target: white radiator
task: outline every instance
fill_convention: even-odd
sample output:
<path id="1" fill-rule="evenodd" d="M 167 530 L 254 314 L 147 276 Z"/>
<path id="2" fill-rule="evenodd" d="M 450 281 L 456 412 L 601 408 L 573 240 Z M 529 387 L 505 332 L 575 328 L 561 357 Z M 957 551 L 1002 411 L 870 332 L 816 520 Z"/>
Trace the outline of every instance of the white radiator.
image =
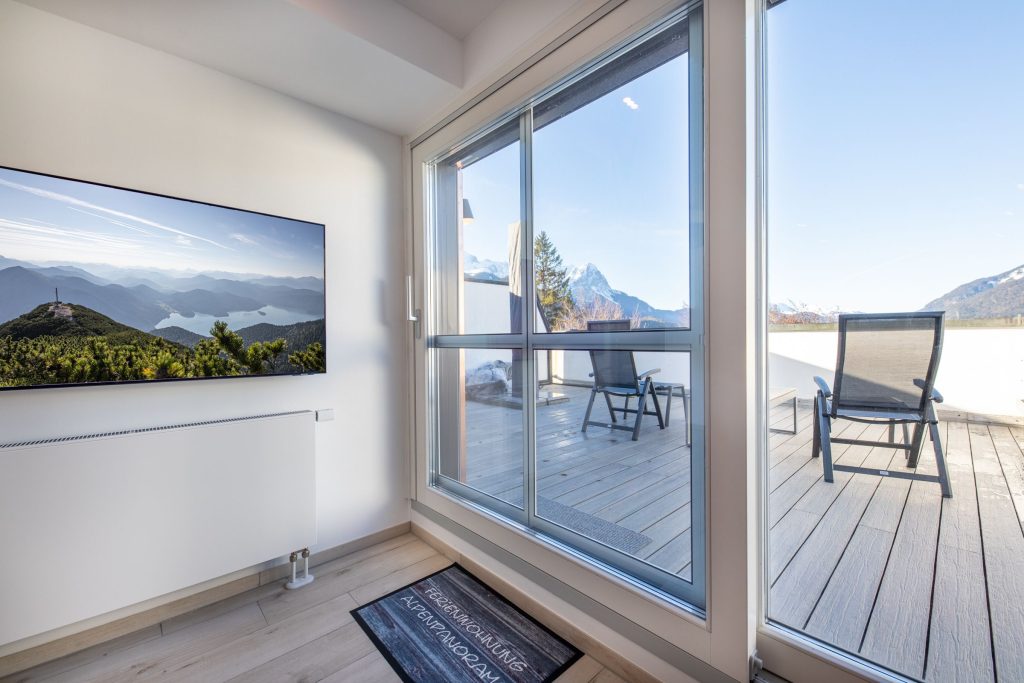
<path id="1" fill-rule="evenodd" d="M 0 446 L 0 645 L 122 608 L 246 568 L 316 543 L 314 412 L 304 411 Z"/>

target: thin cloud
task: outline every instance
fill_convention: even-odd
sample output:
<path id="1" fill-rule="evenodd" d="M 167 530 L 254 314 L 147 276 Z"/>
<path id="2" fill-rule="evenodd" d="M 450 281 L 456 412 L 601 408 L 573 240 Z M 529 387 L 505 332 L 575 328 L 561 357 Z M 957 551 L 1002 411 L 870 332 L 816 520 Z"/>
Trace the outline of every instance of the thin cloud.
<path id="1" fill-rule="evenodd" d="M 1018 183 L 1016 186 L 1017 190 L 1019 191 L 1024 192 L 1024 183 Z"/>
<path id="2" fill-rule="evenodd" d="M 67 206 L 68 209 L 106 221 L 114 225 L 147 235 L 153 236 L 154 233 L 118 220 L 112 218 L 71 206 Z"/>
<path id="3" fill-rule="evenodd" d="M 638 110 L 639 106 L 632 98 L 627 96 L 623 98 L 623 102 L 626 106 L 632 110 Z"/>
<path id="4" fill-rule="evenodd" d="M 66 195 L 13 182 L 0 178 L 0 185 L 72 206 L 89 209 L 151 227 L 178 235 L 208 243 L 223 249 L 231 250 L 230 248 L 215 241 L 152 221 L 148 219 L 97 205 Z"/>
<path id="5" fill-rule="evenodd" d="M 86 231 L 72 231 L 30 224 L 14 220 L 0 218 L 0 239 L 2 243 L 15 249 L 16 253 L 27 255 L 25 250 L 40 255 L 45 254 L 51 257 L 74 257 L 79 258 L 86 256 L 107 259 L 114 257 L 126 257 L 131 254 L 137 255 L 145 253 L 145 245 L 140 242 Z M 73 249 L 69 248 L 69 242 L 74 241 Z"/>
<path id="6" fill-rule="evenodd" d="M 81 230 L 68 230 L 60 228 L 36 225 L 8 219 L 0 218 L 0 232 L 9 236 L 19 236 L 23 238 L 31 238 L 53 240 L 58 240 L 65 245 L 72 240 L 77 244 L 83 242 L 89 242 L 133 249 L 143 247 L 142 243 L 132 239 L 126 239 L 104 234 Z"/>
<path id="7" fill-rule="evenodd" d="M 240 233 L 233 233 L 229 235 L 230 238 L 239 242 L 243 244 L 254 246 L 258 245 L 257 241 L 244 234 Z"/>

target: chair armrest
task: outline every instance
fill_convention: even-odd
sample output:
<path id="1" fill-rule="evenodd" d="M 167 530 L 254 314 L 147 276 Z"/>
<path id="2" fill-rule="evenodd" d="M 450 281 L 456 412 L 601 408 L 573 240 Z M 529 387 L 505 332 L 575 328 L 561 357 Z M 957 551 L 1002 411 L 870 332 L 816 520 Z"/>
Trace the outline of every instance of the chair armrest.
<path id="1" fill-rule="evenodd" d="M 658 373 L 661 371 L 660 368 L 655 368 L 653 369 L 638 373 L 638 379 L 643 379 Z"/>
<path id="2" fill-rule="evenodd" d="M 822 391 L 823 395 L 827 398 L 832 396 L 832 393 L 827 383 L 824 379 L 819 376 L 814 376 L 814 381 L 817 385 L 820 391 Z"/>
<path id="3" fill-rule="evenodd" d="M 942 403 L 944 399 L 941 393 L 937 389 L 933 387 L 932 390 L 931 400 L 937 403 Z M 919 379 L 914 379 L 913 381 L 914 385 L 923 390 L 926 386 L 924 381 Z"/>

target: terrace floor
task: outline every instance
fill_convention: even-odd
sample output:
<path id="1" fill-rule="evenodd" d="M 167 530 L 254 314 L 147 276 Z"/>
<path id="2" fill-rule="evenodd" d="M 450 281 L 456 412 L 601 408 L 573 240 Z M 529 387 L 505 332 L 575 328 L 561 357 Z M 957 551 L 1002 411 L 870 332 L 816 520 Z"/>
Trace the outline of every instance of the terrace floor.
<path id="1" fill-rule="evenodd" d="M 955 497 L 943 500 L 937 484 L 838 472 L 832 485 L 823 481 L 820 461 L 811 457 L 810 409 L 799 408 L 797 434 L 773 433 L 770 440 L 769 487 L 769 618 L 907 675 L 929 681 L 1024 681 L 1024 427 L 947 420 L 939 423 Z M 586 435 L 580 431 L 589 390 L 566 387 L 569 401 L 538 407 L 538 494 L 582 514 L 555 520 L 661 568 L 688 578 L 690 570 L 690 460 L 680 399 L 674 399 L 670 427 L 659 431 L 654 417 L 645 417 L 640 439 L 633 443 L 629 434 L 592 426 Z M 472 402 L 467 405 L 467 484 L 516 504 L 521 501 L 521 431 L 519 410 Z M 902 466 L 902 451 L 879 447 L 835 445 L 838 463 L 895 469 Z M 837 432 L 868 439 L 882 438 L 882 427 L 839 422 Z M 771 413 L 774 426 L 792 428 L 792 408 L 780 406 Z M 935 460 L 926 449 L 918 470 L 934 474 Z M 607 411 L 595 408 L 596 419 L 607 420 Z"/>
<path id="2" fill-rule="evenodd" d="M 690 575 L 690 450 L 686 443 L 686 424 L 683 418 L 682 399 L 674 398 L 668 428 L 659 430 L 655 416 L 644 416 L 639 441 L 631 441 L 631 433 L 591 426 L 586 434 L 580 431 L 590 389 L 560 387 L 556 390 L 568 396 L 568 401 L 539 406 L 537 417 L 537 490 L 544 517 L 687 579 Z M 521 410 L 477 402 L 466 403 L 467 461 L 465 484 L 517 506 L 522 502 L 522 441 Z M 598 398 L 591 420 L 607 421 L 609 417 L 602 399 Z"/>

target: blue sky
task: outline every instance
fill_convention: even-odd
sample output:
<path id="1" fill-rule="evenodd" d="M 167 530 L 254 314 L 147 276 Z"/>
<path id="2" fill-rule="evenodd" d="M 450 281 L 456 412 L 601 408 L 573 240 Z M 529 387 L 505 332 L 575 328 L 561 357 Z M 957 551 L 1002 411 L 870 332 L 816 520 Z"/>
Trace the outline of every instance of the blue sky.
<path id="1" fill-rule="evenodd" d="M 116 266 L 189 271 L 220 271 L 281 276 L 323 276 L 323 230 L 320 226 L 245 212 L 53 178 L 0 168 L 0 256 L 37 263 L 107 264 Z"/>
<path id="2" fill-rule="evenodd" d="M 769 295 L 772 302 L 792 299 L 820 307 L 868 311 L 915 310 L 961 283 L 1024 265 L 1024 42 L 1018 35 L 1024 23 L 1024 1 L 987 0 L 967 6 L 957 2 L 789 0 L 768 12 L 769 212 Z M 597 264 L 612 285 L 662 308 L 677 308 L 686 300 L 686 59 L 681 57 L 535 133 L 535 231 L 547 230 L 568 265 Z M 477 220 L 465 229 L 465 249 L 481 258 L 506 259 L 507 225 L 518 219 L 518 149 L 512 146 L 464 170 L 464 188 Z"/>
<path id="3" fill-rule="evenodd" d="M 534 134 L 534 232 L 546 231 L 568 266 L 598 265 L 612 287 L 636 295 L 658 308 L 677 309 L 688 303 L 688 227 L 686 102 L 687 94 L 687 58 L 681 57 L 539 130 Z M 462 191 L 471 204 L 475 220 L 464 229 L 465 250 L 479 258 L 506 261 L 508 225 L 519 219 L 518 143 L 464 169 Z"/>
<path id="4" fill-rule="evenodd" d="M 1024 39 L 1024 3 L 1019 0 L 982 0 L 970 3 L 920 0 L 840 2 L 829 0 L 789 0 L 768 12 L 769 212 L 769 287 L 772 301 L 792 298 L 820 305 L 867 311 L 915 310 L 960 284 L 1024 265 Z"/>

